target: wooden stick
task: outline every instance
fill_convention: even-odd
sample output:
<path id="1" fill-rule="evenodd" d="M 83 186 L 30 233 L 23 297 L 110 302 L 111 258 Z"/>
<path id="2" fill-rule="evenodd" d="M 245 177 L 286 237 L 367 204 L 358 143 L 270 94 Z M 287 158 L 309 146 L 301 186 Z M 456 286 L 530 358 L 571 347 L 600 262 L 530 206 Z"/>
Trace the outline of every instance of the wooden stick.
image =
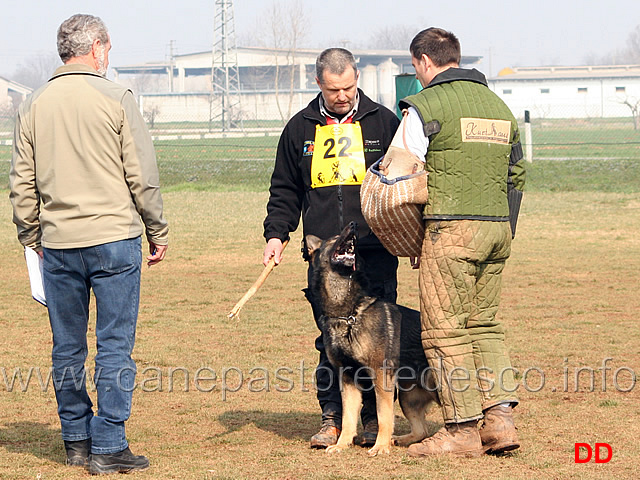
<path id="1" fill-rule="evenodd" d="M 238 302 L 227 316 L 230 318 L 237 316 L 240 310 L 244 305 L 257 291 L 262 285 L 273 269 L 276 266 L 274 258 L 272 257 L 258 278 L 255 282 Z M 282 244 L 282 251 L 287 245 L 289 240 L 285 240 Z"/>

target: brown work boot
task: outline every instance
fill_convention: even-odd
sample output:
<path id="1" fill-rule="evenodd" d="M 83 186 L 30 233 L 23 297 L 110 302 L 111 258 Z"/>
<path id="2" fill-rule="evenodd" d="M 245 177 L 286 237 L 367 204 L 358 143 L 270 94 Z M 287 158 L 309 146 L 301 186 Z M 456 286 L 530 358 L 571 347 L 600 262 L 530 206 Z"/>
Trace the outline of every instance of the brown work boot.
<path id="1" fill-rule="evenodd" d="M 333 425 L 323 425 L 319 432 L 311 437 L 310 444 L 311 448 L 323 449 L 336 444 L 341 432 L 341 430 Z"/>
<path id="2" fill-rule="evenodd" d="M 514 423 L 512 413 L 512 407 L 504 405 L 497 405 L 486 410 L 483 424 L 480 430 L 480 435 L 485 453 L 490 454 L 500 454 L 520 448 L 517 433 L 517 429 Z"/>
<path id="3" fill-rule="evenodd" d="M 357 438 L 356 443 L 363 447 L 371 447 L 375 445 L 377 439 L 378 431 L 378 423 L 376 418 L 375 420 L 371 420 L 366 423 L 362 435 Z"/>
<path id="4" fill-rule="evenodd" d="M 408 454 L 413 457 L 424 457 L 440 455 L 450 455 L 458 457 L 477 457 L 482 455 L 483 451 L 482 444 L 477 426 L 477 420 L 456 424 L 447 424 L 432 436 L 422 440 L 422 442 L 413 444 L 408 447 Z"/>

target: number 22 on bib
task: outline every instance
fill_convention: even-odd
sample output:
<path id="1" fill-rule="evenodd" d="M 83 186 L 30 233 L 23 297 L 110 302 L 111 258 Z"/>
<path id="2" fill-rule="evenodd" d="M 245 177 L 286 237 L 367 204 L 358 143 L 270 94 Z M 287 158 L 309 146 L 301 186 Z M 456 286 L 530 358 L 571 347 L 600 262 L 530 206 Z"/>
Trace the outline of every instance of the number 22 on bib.
<path id="1" fill-rule="evenodd" d="M 311 188 L 317 188 L 338 185 L 360 185 L 366 173 L 365 161 L 361 126 L 357 123 L 352 124 L 337 124 L 321 126 L 316 126 L 315 142 L 311 168 Z"/>

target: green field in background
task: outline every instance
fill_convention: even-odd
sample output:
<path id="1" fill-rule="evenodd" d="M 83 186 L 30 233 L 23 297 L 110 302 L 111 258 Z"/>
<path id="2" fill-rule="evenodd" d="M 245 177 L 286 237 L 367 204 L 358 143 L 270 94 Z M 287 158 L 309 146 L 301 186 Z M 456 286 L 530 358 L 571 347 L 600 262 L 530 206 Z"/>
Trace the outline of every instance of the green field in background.
<path id="1" fill-rule="evenodd" d="M 557 119 L 553 120 L 539 120 L 532 123 L 533 151 L 533 159 L 544 158 L 640 158 L 640 131 L 634 130 L 631 119 Z M 524 126 L 520 125 L 523 144 L 529 140 L 524 137 Z"/>
<path id="2" fill-rule="evenodd" d="M 527 191 L 575 191 L 640 192 L 640 131 L 633 130 L 631 119 L 538 119 L 532 123 L 533 149 L 534 162 L 528 165 Z M 278 135 L 247 136 L 236 138 L 196 139 L 179 139 L 155 141 L 156 150 L 163 188 L 167 190 L 254 191 L 265 191 L 268 187 L 278 141 Z M 0 144 L 0 187 L 8 186 L 8 174 L 12 147 Z M 177 129 L 181 124 L 171 124 L 172 128 Z"/>

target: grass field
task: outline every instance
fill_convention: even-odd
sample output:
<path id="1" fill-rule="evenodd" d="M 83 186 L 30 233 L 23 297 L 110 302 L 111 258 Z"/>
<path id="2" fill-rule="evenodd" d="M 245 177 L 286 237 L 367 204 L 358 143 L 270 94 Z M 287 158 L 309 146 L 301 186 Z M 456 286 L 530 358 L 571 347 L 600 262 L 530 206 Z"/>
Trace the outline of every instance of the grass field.
<path id="1" fill-rule="evenodd" d="M 565 158 L 581 159 L 579 158 L 614 158 L 631 159 L 640 157 L 640 132 L 633 129 L 632 119 L 586 119 L 538 119 L 532 122 L 533 152 L 534 159 Z M 523 143 L 528 140 L 523 139 Z"/>
<path id="2" fill-rule="evenodd" d="M 320 416 L 313 389 L 316 328 L 301 290 L 305 285 L 305 265 L 299 254 L 300 234 L 295 233 L 284 260 L 235 321 L 226 315 L 261 272 L 261 228 L 267 196 L 262 181 L 238 191 L 190 191 L 178 182 L 165 195 L 166 214 L 171 226 L 171 243 L 166 261 L 143 272 L 141 306 L 134 357 L 139 367 L 132 416 L 127 428 L 133 452 L 150 456 L 151 468 L 134 476 L 141 479 L 494 479 L 637 479 L 640 429 L 637 422 L 640 406 L 636 376 L 640 369 L 640 331 L 636 325 L 640 308 L 640 195 L 637 160 L 627 163 L 534 162 L 512 253 L 506 268 L 500 317 L 506 326 L 512 361 L 518 371 L 520 405 L 515 411 L 523 449 L 507 458 L 413 460 L 403 448 L 394 448 L 389 456 L 370 459 L 360 447 L 334 457 L 308 448 L 309 437 L 319 429 Z M 0 241 L 3 247 L 0 269 L 0 479 L 81 479 L 89 474 L 65 466 L 53 388 L 38 385 L 38 372 L 45 381 L 50 363 L 51 338 L 45 309 L 30 299 L 25 264 L 15 234 L 6 190 L 0 190 Z M 614 457 L 607 463 L 574 464 L 574 444 L 610 443 Z M 399 301 L 417 308 L 417 275 L 403 258 L 399 273 Z M 428 416 L 433 432 L 441 425 L 441 414 L 435 409 Z M 397 408 L 396 432 L 407 432 L 408 425 Z M 15 371 L 22 372 L 22 381 L 11 382 Z M 96 351 L 90 338 L 90 359 Z M 33 376 L 26 386 L 29 368 Z"/>
<path id="3" fill-rule="evenodd" d="M 234 191 L 265 192 L 268 188 L 273 165 L 273 159 L 248 158 L 243 160 L 201 159 L 186 161 L 180 158 L 170 158 L 159 148 L 158 163 L 164 192 L 179 191 L 203 191 L 226 192 Z M 636 193 L 640 191 L 640 153 L 631 159 L 586 160 L 578 159 L 557 161 L 540 159 L 528 165 L 528 190 L 556 192 L 588 192 L 592 191 Z M 0 161 L 0 188 L 8 188 L 9 160 Z"/>
<path id="4" fill-rule="evenodd" d="M 632 117 L 626 118 L 597 118 L 533 119 L 531 123 L 534 159 L 557 158 L 618 158 L 627 159 L 640 157 L 640 131 L 634 130 Z M 151 132 L 163 139 L 155 142 L 159 159 L 170 161 L 179 160 L 183 163 L 198 163 L 204 160 L 224 160 L 269 159 L 273 158 L 278 139 L 278 128 L 283 128 L 280 121 L 272 121 L 259 124 L 244 123 L 246 137 L 234 138 L 181 139 L 181 135 L 202 134 L 209 133 L 208 124 L 192 122 L 157 124 Z M 0 141 L 10 140 L 13 135 L 13 119 L 0 119 Z M 10 159 L 10 146 L 0 144 L 0 160 Z M 530 141 L 524 138 L 524 123 L 520 125 L 523 143 Z M 265 132 L 257 133 L 256 128 L 263 128 Z"/>

